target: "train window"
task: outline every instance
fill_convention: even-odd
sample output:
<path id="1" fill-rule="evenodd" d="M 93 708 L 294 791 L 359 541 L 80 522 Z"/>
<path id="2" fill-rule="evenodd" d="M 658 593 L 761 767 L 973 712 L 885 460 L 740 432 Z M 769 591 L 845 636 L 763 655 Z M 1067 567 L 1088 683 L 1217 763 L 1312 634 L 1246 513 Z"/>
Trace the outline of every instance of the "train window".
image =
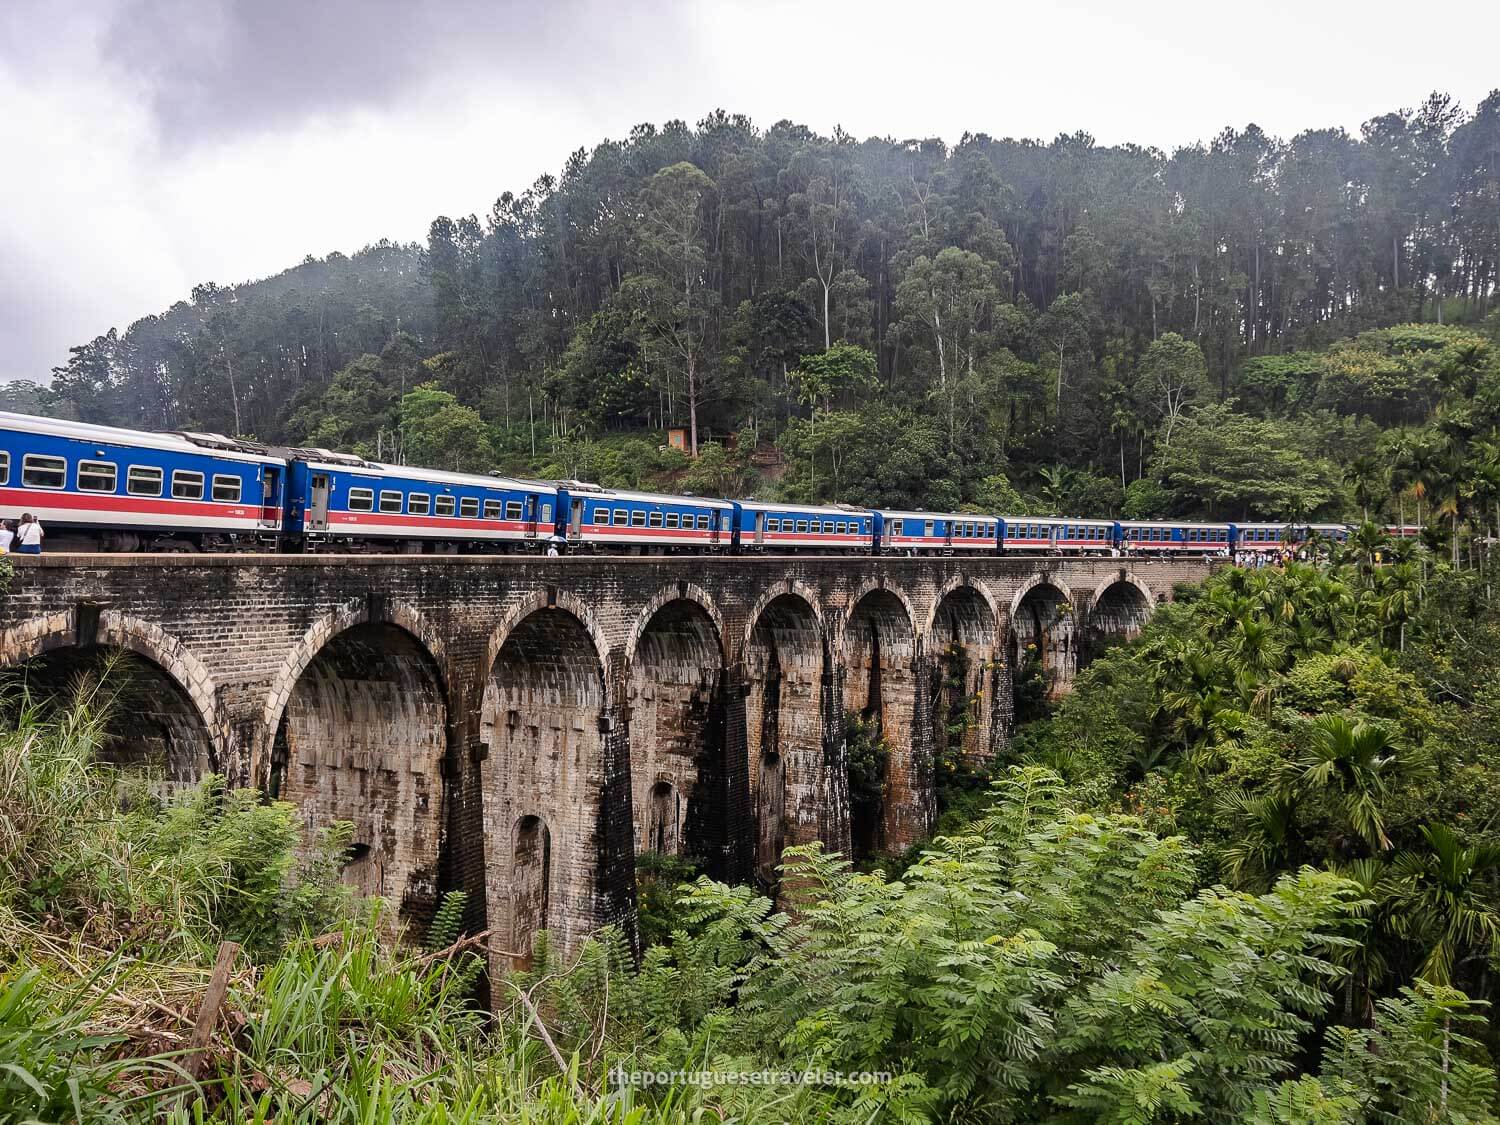
<path id="1" fill-rule="evenodd" d="M 614 509 L 614 519 L 613 521 L 615 526 L 627 526 L 628 522 L 628 516 L 627 509 Z"/>
<path id="2" fill-rule="evenodd" d="M 632 527 L 644 527 L 646 524 L 646 514 L 644 510 L 638 509 L 630 511 L 630 521 Z"/>
<path id="3" fill-rule="evenodd" d="M 22 482 L 25 487 L 61 489 L 65 487 L 66 475 L 66 462 L 64 458 L 29 454 L 24 456 Z"/>
<path id="4" fill-rule="evenodd" d="M 801 533 L 807 533 L 809 529 L 809 522 L 806 520 L 798 520 L 796 523 L 796 532 Z"/>
<path id="5" fill-rule="evenodd" d="M 659 528 L 663 526 L 663 514 L 659 511 L 652 511 L 649 516 L 649 526 L 653 528 Z"/>
<path id="6" fill-rule="evenodd" d="M 459 513 L 462 518 L 478 518 L 479 514 L 479 499 L 475 497 L 463 497 L 460 501 L 460 511 Z"/>
<path id="7" fill-rule="evenodd" d="M 77 469 L 77 487 L 82 491 L 111 493 L 115 491 L 117 479 L 117 467 L 114 463 L 93 461 L 79 461 Z"/>
<path id="8" fill-rule="evenodd" d="M 502 508 L 502 504 L 499 500 L 486 498 L 483 503 L 483 517 L 487 520 L 497 520 L 501 518 Z"/>
<path id="9" fill-rule="evenodd" d="M 204 493 L 204 475 L 198 471 L 174 470 L 171 481 L 172 495 L 176 499 L 201 500 Z M 369 510 L 368 502 L 371 495 L 370 490 L 358 490 L 364 492 L 367 499 L 365 510 Z M 353 493 L 351 491 L 351 509 Z"/>
<path id="10" fill-rule="evenodd" d="M 401 513 L 403 509 L 403 494 L 400 490 L 392 491 L 382 490 L 379 496 L 379 511 L 383 513 Z M 217 492 L 217 479 L 214 485 Z"/>
<path id="11" fill-rule="evenodd" d="M 675 529 L 679 527 L 680 517 L 678 513 L 672 512 L 666 514 L 665 521 L 665 527 Z"/>
<path id="12" fill-rule="evenodd" d="M 455 514 L 456 500 L 453 495 L 437 495 L 435 499 L 434 515 L 440 517 L 451 517 Z"/>
<path id="13" fill-rule="evenodd" d="M 770 532 L 776 532 L 780 530 L 780 520 L 776 518 L 771 518 L 766 521 L 766 530 Z"/>
<path id="14" fill-rule="evenodd" d="M 431 498 L 429 494 L 413 492 L 408 497 L 408 514 L 425 516 L 429 513 L 431 505 Z"/>
<path id="15" fill-rule="evenodd" d="M 226 503 L 239 503 L 241 498 L 242 483 L 241 478 L 235 475 L 223 474 L 215 474 L 212 479 L 212 498 L 215 502 Z M 400 493 L 396 494 L 399 512 Z"/>
<path id="16" fill-rule="evenodd" d="M 708 530 L 710 526 L 710 516 L 706 513 L 699 513 L 696 518 L 697 528 L 701 530 Z"/>
<path id="17" fill-rule="evenodd" d="M 8 484 L 10 464 L 10 455 L 8 451 L 0 451 L 0 485 Z"/>
<path id="18" fill-rule="evenodd" d="M 163 469 L 146 466 L 130 466 L 127 473 L 127 493 L 131 495 L 150 496 L 161 496 L 163 483 Z"/>
<path id="19" fill-rule="evenodd" d="M 350 511 L 363 512 L 373 511 L 374 499 L 374 490 L 365 488 L 350 488 L 348 498 L 348 507 Z M 177 496 L 177 478 L 180 474 L 174 473 L 173 480 L 173 493 Z"/>
<path id="20" fill-rule="evenodd" d="M 543 524 L 550 524 L 552 521 L 552 507 L 551 503 L 541 504 L 539 518 Z"/>
<path id="21" fill-rule="evenodd" d="M 590 521 L 596 525 L 604 526 L 608 526 L 610 522 L 610 510 L 602 507 L 598 507 L 593 510 Z"/>
<path id="22" fill-rule="evenodd" d="M 523 504 L 519 501 L 506 501 L 505 506 L 505 519 L 515 521 L 521 520 L 523 516 Z"/>

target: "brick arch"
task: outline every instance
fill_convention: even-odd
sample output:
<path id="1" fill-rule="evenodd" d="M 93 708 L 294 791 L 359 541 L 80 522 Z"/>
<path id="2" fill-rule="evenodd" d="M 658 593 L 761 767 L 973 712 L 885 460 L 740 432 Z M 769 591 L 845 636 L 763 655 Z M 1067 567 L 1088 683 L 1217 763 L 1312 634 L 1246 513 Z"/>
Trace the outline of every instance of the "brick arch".
<path id="1" fill-rule="evenodd" d="M 1008 620 L 1013 621 L 1027 595 L 1033 590 L 1041 586 L 1049 586 L 1058 591 L 1064 601 L 1071 602 L 1072 594 L 1066 584 L 1060 579 L 1048 573 L 1037 573 L 1029 577 L 1018 589 L 1012 598 L 1009 607 Z"/>
<path id="2" fill-rule="evenodd" d="M 935 630 L 939 614 L 946 598 L 958 589 L 971 589 L 988 607 L 994 619 L 998 637 L 1006 626 L 1008 619 L 993 594 L 987 586 L 964 575 L 956 575 L 940 586 L 933 597 L 931 611 L 928 615 L 923 633 L 928 649 L 935 652 Z"/>
<path id="3" fill-rule="evenodd" d="M 488 678 L 507 640 L 515 629 L 533 613 L 551 608 L 563 610 L 577 620 L 589 636 L 604 679 L 604 704 L 607 710 L 613 703 L 613 692 L 608 674 L 610 646 L 605 633 L 596 615 L 586 603 L 576 596 L 566 591 L 538 590 L 511 606 L 502 616 L 499 624 L 491 633 L 480 672 L 483 678 Z"/>
<path id="4" fill-rule="evenodd" d="M 727 641 L 725 634 L 723 615 L 712 598 L 702 587 L 692 583 L 684 583 L 662 588 L 649 600 L 635 619 L 625 646 L 625 662 L 627 668 L 633 666 L 637 648 L 642 637 L 654 616 L 663 608 L 674 601 L 686 601 L 696 605 L 703 610 L 713 624 L 721 659 L 726 658 Z"/>
<path id="5" fill-rule="evenodd" d="M 94 645 L 126 649 L 152 662 L 183 691 L 204 727 L 218 760 L 222 763 L 228 742 L 228 725 L 218 712 L 215 681 L 206 666 L 180 639 L 151 623 L 113 610 L 101 610 Z M 0 633 L 0 668 L 15 667 L 55 649 L 74 647 L 76 639 L 73 613 L 59 612 L 35 619 Z"/>
<path id="6" fill-rule="evenodd" d="M 880 579 L 869 579 L 858 587 L 848 601 L 844 617 L 844 628 L 840 629 L 834 643 L 836 662 L 843 663 L 847 656 L 847 626 L 863 599 L 872 593 L 879 592 L 889 593 L 899 601 L 904 609 L 914 645 L 920 650 L 925 647 L 923 634 L 918 632 L 919 616 L 909 595 L 900 587 L 888 584 Z"/>
<path id="7" fill-rule="evenodd" d="M 829 635 L 825 616 L 818 593 L 805 583 L 797 580 L 789 580 L 770 589 L 759 598 L 747 616 L 744 632 L 737 652 L 733 655 L 738 659 L 743 659 L 748 649 L 762 615 L 772 602 L 784 595 L 791 595 L 800 599 L 807 605 L 816 625 L 820 640 L 826 650 L 829 643 Z"/>
<path id="8" fill-rule="evenodd" d="M 369 599 L 359 598 L 349 600 L 314 623 L 287 655 L 274 677 L 262 711 L 262 722 L 258 736 L 262 759 L 274 739 L 288 700 L 299 679 L 319 653 L 331 640 L 355 626 L 372 623 L 394 625 L 410 635 L 425 649 L 437 677 L 440 691 L 447 694 L 443 669 L 446 661 L 445 646 L 436 631 L 416 609 L 399 602 L 386 603 L 384 612 L 371 619 Z"/>
<path id="9" fill-rule="evenodd" d="M 1149 612 L 1157 603 L 1156 597 L 1146 583 L 1131 570 L 1122 570 L 1099 583 L 1091 593 L 1089 603 L 1090 613 L 1097 606 L 1101 597 L 1113 586 L 1124 583 L 1136 589 L 1142 596 Z"/>

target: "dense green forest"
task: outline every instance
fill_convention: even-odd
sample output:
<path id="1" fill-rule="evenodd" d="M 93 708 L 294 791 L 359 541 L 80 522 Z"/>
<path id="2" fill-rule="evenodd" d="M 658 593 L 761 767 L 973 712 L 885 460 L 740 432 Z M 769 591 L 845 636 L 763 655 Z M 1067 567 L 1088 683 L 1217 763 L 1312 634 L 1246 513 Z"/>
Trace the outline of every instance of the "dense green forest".
<path id="1" fill-rule="evenodd" d="M 201 286 L 184 303 L 78 347 L 46 391 L 12 383 L 8 401 L 94 421 L 158 428 L 200 428 L 289 443 L 344 447 L 410 463 L 874 504 L 1283 518 L 1433 511 L 1420 492 L 1458 493 L 1452 465 L 1491 424 L 1500 278 L 1500 90 L 1469 113 L 1444 96 L 1369 120 L 1358 134 L 1318 128 L 1281 141 L 1250 125 L 1174 151 L 1099 145 L 1082 132 L 1047 143 L 968 134 L 958 144 L 820 135 L 785 121 L 764 129 L 720 111 L 691 128 L 679 120 L 575 153 L 560 174 L 500 197 L 487 215 L 434 220 L 425 246 L 377 243 L 353 255 L 311 259 L 269 280 Z M 660 448 L 664 424 L 687 426 L 704 456 L 694 463 Z M 1445 397 L 1472 401 L 1479 391 L 1487 409 L 1429 423 Z"/>
<path id="2" fill-rule="evenodd" d="M 1490 1007 L 1500 990 L 1500 616 L 1488 558 L 1464 570 L 1369 525 L 1334 557 L 1280 568 L 1227 569 L 1159 611 L 1140 638 L 1100 656 L 1054 705 L 1020 685 L 1032 715 L 987 771 L 949 779 L 942 833 L 884 869 L 861 873 L 815 846 L 787 851 L 781 912 L 752 888 L 674 880 L 682 862 L 641 864 L 641 960 L 622 933 L 604 931 L 565 961 L 539 935 L 532 969 L 489 978 L 494 1017 L 474 1005 L 483 937 L 461 938 L 462 895 L 447 896 L 429 930 L 394 948 L 383 940 L 378 906 L 338 882 L 346 831 L 304 840 L 296 808 L 212 781 L 169 800 L 96 760 L 111 695 L 108 676 L 70 701 L 8 696 L 15 728 L 0 736 L 0 1121 L 511 1122 L 1249 1122 L 1264 1125 L 1495 1122 L 1500 1029 Z M 220 939 L 241 943 L 219 1029 L 200 1053 L 188 1036 Z"/>

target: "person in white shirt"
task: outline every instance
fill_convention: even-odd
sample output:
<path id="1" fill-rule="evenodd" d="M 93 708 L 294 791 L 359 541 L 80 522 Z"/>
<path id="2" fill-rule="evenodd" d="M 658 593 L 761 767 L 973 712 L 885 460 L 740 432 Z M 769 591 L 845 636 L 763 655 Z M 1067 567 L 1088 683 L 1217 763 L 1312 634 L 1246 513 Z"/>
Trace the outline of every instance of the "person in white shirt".
<path id="1" fill-rule="evenodd" d="M 4 554 L 9 553 L 15 538 L 15 533 L 12 528 L 11 521 L 0 521 L 0 554 Z"/>
<path id="2" fill-rule="evenodd" d="M 18 554 L 41 554 L 44 531 L 39 521 L 30 513 L 25 513 L 22 518 L 15 534 L 15 548 Z"/>

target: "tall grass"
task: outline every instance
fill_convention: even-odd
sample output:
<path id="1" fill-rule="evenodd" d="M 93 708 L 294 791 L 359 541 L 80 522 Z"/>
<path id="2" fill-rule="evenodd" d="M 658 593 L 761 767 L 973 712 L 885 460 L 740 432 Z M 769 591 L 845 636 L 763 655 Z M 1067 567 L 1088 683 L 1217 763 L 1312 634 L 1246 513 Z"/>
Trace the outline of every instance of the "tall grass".
<path id="1" fill-rule="evenodd" d="M 611 1092 L 604 1081 L 608 1059 L 597 1050 L 571 1051 L 560 1069 L 522 1006 L 492 1016 L 472 1000 L 484 958 L 455 939 L 463 903 L 457 898 L 440 906 L 426 947 L 387 945 L 378 902 L 357 899 L 339 882 L 348 826 L 305 840 L 292 807 L 228 788 L 216 777 L 175 796 L 97 760 L 106 735 L 111 697 L 105 678 L 80 681 L 66 700 L 43 702 L 14 685 L 0 699 L 6 729 L 0 731 L 0 1125 L 32 1121 L 220 1123 L 261 1122 L 567 1123 L 624 1125 L 695 1120 L 695 1111 L 674 1093 L 647 1101 L 631 1090 Z M 218 943 L 229 938 L 244 947 L 203 1066 L 191 1070 L 190 1037 Z"/>

